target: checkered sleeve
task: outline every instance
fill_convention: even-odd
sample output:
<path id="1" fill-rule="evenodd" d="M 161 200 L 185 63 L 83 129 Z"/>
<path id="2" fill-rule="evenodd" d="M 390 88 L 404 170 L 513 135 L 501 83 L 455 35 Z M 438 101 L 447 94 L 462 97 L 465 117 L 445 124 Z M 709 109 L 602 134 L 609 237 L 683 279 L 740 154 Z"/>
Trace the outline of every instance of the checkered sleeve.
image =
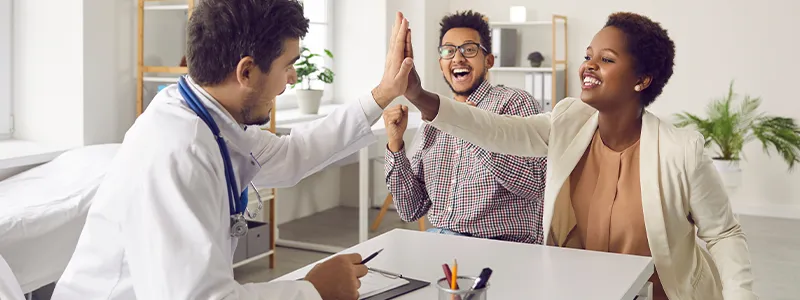
<path id="1" fill-rule="evenodd" d="M 385 167 L 385 178 L 389 192 L 390 192 L 399 215 L 402 220 L 406 222 L 413 222 L 423 217 L 427 213 L 431 206 L 431 202 L 425 186 L 421 156 L 424 151 L 417 151 L 409 162 L 404 148 L 397 152 L 392 152 L 387 146 L 385 157 L 386 162 Z M 422 145 L 426 145 L 423 132 L 423 141 Z"/>
<path id="2" fill-rule="evenodd" d="M 546 157 L 522 157 L 491 152 L 471 144 L 470 146 L 478 162 L 485 166 L 496 179 L 504 188 L 518 196 L 528 199 L 543 199 L 546 169 Z M 527 92 L 516 92 L 502 109 L 501 114 L 524 116 L 528 116 L 540 113 L 541 111 L 540 105 Z"/>

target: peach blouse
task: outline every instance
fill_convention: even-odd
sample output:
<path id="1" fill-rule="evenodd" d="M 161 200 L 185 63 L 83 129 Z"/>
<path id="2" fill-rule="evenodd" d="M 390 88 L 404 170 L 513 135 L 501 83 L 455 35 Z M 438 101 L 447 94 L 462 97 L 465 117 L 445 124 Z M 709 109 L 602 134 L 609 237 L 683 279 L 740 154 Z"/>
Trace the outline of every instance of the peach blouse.
<path id="1" fill-rule="evenodd" d="M 639 141 L 622 151 L 615 151 L 607 147 L 600 138 L 599 131 L 596 131 L 589 147 L 570 175 L 571 199 L 578 225 L 570 234 L 569 239 L 577 238 L 584 249 L 634 255 L 651 256 L 644 221 L 639 171 Z M 667 299 L 656 272 L 649 280 L 654 283 L 654 299 Z"/>

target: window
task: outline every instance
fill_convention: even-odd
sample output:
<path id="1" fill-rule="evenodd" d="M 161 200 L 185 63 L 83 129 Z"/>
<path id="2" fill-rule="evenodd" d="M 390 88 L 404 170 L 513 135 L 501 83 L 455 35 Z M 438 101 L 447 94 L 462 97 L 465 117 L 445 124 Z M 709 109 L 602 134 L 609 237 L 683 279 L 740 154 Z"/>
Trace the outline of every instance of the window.
<path id="1" fill-rule="evenodd" d="M 11 81 L 12 76 L 11 72 L 12 38 L 12 0 L 0 0 L 0 140 L 11 138 L 13 126 L 11 117 L 12 111 L 11 100 L 12 94 L 11 90 L 12 86 Z"/>
<path id="2" fill-rule="evenodd" d="M 309 31 L 305 38 L 301 41 L 301 46 L 307 46 L 313 53 L 324 54 L 325 49 L 332 50 L 333 45 L 331 37 L 333 33 L 332 24 L 333 8 L 331 4 L 331 0 L 302 0 L 305 15 L 310 21 Z M 297 107 L 296 96 L 294 90 L 302 87 L 298 85 L 293 89 L 289 86 L 283 95 L 278 96 L 276 104 L 276 109 L 291 109 Z M 323 102 L 330 102 L 333 89 L 332 85 L 323 83 L 318 81 L 312 81 L 311 89 L 324 89 Z M 311 59 L 320 67 L 327 67 L 336 72 L 333 66 L 333 60 L 322 57 L 316 57 Z"/>

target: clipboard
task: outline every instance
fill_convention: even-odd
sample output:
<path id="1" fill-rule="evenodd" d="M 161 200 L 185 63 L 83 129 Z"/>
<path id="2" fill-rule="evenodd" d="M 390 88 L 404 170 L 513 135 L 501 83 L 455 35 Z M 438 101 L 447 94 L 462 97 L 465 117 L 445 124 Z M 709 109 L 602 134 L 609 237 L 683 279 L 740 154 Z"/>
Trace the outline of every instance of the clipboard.
<path id="1" fill-rule="evenodd" d="M 410 278 L 406 277 L 401 278 L 405 280 L 409 282 L 409 283 L 393 289 L 362 299 L 365 300 L 387 300 L 395 298 L 409 293 L 428 286 L 430 282 L 423 281 Z"/>
<path id="2" fill-rule="evenodd" d="M 389 300 L 409 293 L 428 286 L 430 282 L 423 281 L 407 277 L 401 276 L 399 277 L 403 279 L 409 282 L 409 283 L 403 285 L 392 289 L 363 299 L 364 300 Z M 300 281 L 304 280 L 304 278 L 299 278 L 295 281 Z"/>

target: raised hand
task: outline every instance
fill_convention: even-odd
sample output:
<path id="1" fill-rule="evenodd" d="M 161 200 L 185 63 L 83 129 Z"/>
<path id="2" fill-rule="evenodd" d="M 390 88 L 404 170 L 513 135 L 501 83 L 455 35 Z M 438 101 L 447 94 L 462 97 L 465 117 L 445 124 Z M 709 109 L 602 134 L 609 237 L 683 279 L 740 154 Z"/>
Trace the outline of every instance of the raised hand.
<path id="1" fill-rule="evenodd" d="M 393 28 L 383 76 L 380 83 L 372 92 L 373 97 L 380 107 L 384 108 L 393 100 L 397 97 L 404 94 L 408 86 L 408 75 L 413 66 L 413 61 L 411 57 L 407 57 L 405 49 L 408 30 L 408 21 L 398 11 Z"/>
<path id="2" fill-rule="evenodd" d="M 306 275 L 305 279 L 311 283 L 320 295 L 323 300 L 331 299 L 336 300 L 343 299 L 356 300 L 359 296 L 358 290 L 360 286 L 360 278 L 366 275 L 368 270 L 365 266 L 360 264 L 362 257 L 358 254 L 343 254 L 334 257 L 313 267 L 311 271 Z"/>
<path id="3" fill-rule="evenodd" d="M 418 98 L 422 90 L 420 78 L 417 72 L 415 67 L 409 72 L 408 79 L 408 84 L 404 96 L 409 99 L 414 99 Z M 412 41 L 411 34 L 412 36 L 411 29 L 409 29 L 405 39 L 405 55 L 413 59 L 414 56 L 413 51 Z"/>
<path id="4" fill-rule="evenodd" d="M 408 107 L 403 105 L 397 105 L 387 109 L 383 113 L 383 118 L 384 120 L 388 138 L 388 147 L 391 152 L 398 152 L 403 148 L 404 144 L 403 136 L 407 127 L 408 121 Z"/>

